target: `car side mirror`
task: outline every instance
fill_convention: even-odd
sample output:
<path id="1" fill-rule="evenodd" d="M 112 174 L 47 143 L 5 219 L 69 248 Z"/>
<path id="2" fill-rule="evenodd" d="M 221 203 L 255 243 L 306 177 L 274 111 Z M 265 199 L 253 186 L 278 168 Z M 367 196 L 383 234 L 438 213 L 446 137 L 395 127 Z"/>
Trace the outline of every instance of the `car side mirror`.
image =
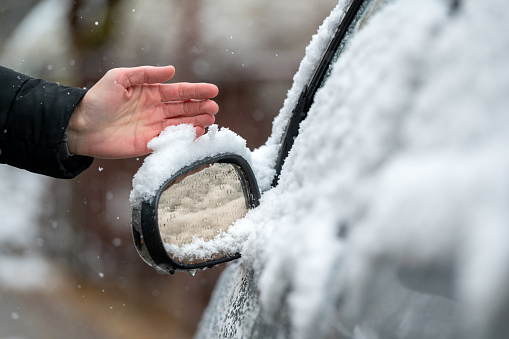
<path id="1" fill-rule="evenodd" d="M 240 258 L 240 253 L 228 253 L 222 250 L 205 253 L 197 249 L 194 254 L 189 253 L 193 246 L 209 242 L 227 231 L 236 220 L 242 218 L 251 209 L 259 204 L 260 193 L 252 169 L 244 158 L 234 154 L 223 154 L 218 156 L 204 159 L 182 169 L 166 181 L 150 201 L 144 201 L 133 207 L 132 224 L 133 237 L 138 253 L 151 266 L 172 274 L 176 271 L 188 271 L 193 274 L 199 269 L 209 268 L 215 265 Z M 188 251 L 182 251 L 186 246 Z"/>

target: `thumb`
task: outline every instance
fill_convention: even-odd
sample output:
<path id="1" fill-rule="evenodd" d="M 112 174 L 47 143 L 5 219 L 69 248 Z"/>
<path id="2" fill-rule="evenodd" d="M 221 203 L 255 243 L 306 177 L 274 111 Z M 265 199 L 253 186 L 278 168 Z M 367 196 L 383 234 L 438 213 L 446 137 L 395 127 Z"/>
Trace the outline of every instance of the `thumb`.
<path id="1" fill-rule="evenodd" d="M 120 78 L 122 79 L 121 84 L 126 88 L 131 87 L 136 85 L 147 84 L 152 84 L 161 83 L 170 80 L 174 76 L 175 72 L 175 68 L 172 66 L 157 67 L 151 66 L 140 66 L 142 67 L 124 68 L 120 69 L 121 73 Z"/>

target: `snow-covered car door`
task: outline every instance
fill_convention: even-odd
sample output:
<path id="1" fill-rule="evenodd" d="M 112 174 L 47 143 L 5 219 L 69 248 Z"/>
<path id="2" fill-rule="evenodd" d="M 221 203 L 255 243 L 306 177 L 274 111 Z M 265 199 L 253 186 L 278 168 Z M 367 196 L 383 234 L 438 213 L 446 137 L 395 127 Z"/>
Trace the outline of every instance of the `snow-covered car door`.
<path id="1" fill-rule="evenodd" d="M 314 37 L 298 72 L 294 78 L 294 82 L 283 107 L 273 124 L 273 132 L 266 144 L 252 154 L 255 162 L 268 162 L 275 172 L 274 179 L 270 182 L 265 180 L 260 183 L 263 192 L 270 188 L 269 183 L 276 189 L 268 194 L 277 196 L 278 181 L 285 161 L 298 135 L 301 124 L 306 118 L 317 92 L 331 75 L 333 65 L 339 58 L 351 37 L 356 34 L 387 1 L 382 0 L 341 1 Z M 196 337 L 201 338 L 217 337 L 226 338 L 264 338 L 289 337 L 291 331 L 285 310 L 279 310 L 280 314 L 271 316 L 261 311 L 258 291 L 258 277 L 252 266 L 256 259 L 246 255 L 241 262 L 235 263 L 226 269 L 217 285 L 215 295 L 204 316 Z M 307 161 L 314 161 L 311 157 Z"/>
<path id="2" fill-rule="evenodd" d="M 274 122 L 272 135 L 264 146 L 250 153 L 243 140 L 230 131 L 214 128 L 195 142 L 191 126 L 175 128 L 148 145 L 155 150 L 137 173 L 146 172 L 146 181 L 133 181 L 134 192 L 142 193 L 148 188 L 161 189 L 157 174 L 172 175 L 191 163 L 179 163 L 184 158 L 198 161 L 230 151 L 249 162 L 261 192 L 260 205 L 238 218 L 219 236 L 204 245 L 221 245 L 224 252 L 243 256 L 224 272 L 198 330 L 197 337 L 380 338 L 508 338 L 509 268 L 508 238 L 509 162 L 507 147 L 509 143 L 509 37 L 499 34 L 508 30 L 509 10 L 500 0 L 365 0 L 340 2 L 309 45 L 285 104 Z M 332 54 L 332 67 L 323 70 L 318 66 L 336 32 L 345 32 Z M 164 165 L 154 172 L 145 170 L 160 157 Z M 321 83 L 310 83 L 315 74 L 324 72 Z M 207 260 L 194 268 L 209 268 Z M 171 274 L 172 268 L 155 264 Z M 173 149 L 164 149 L 163 144 L 173 145 Z M 313 96 L 309 88 L 319 88 Z M 286 157 L 284 143 L 290 151 Z M 190 270 L 182 264 L 179 270 Z"/>
<path id="3" fill-rule="evenodd" d="M 241 249 L 250 231 L 242 226 L 243 215 L 258 205 L 260 193 L 278 185 L 279 174 L 298 134 L 301 122 L 305 119 L 316 93 L 330 73 L 330 65 L 336 60 L 343 49 L 346 37 L 361 27 L 360 22 L 367 19 L 382 1 L 370 1 L 356 0 L 347 6 L 341 18 L 336 15 L 338 21 L 329 20 L 329 36 L 314 48 L 308 60 L 303 63 L 300 79 L 295 81 L 294 90 L 274 125 L 274 132 L 265 146 L 253 153 L 246 148 L 246 141 L 226 128 L 219 130 L 216 125 L 210 127 L 208 133 L 194 141 L 195 137 L 192 127 L 186 125 L 170 127 L 147 145 L 154 151 L 145 161 L 134 177 L 130 199 L 133 208 L 132 229 L 136 249 L 145 262 L 159 270 L 172 274 L 178 271 L 186 271 L 193 275 L 198 271 L 239 258 Z"/>
<path id="4" fill-rule="evenodd" d="M 509 37 L 500 33 L 508 30 L 509 12 L 506 4 L 497 0 L 395 0 L 386 2 L 366 23 L 362 18 L 356 23 L 360 29 L 350 36 L 327 81 L 318 92 L 281 171 L 278 185 L 262 195 L 260 205 L 241 221 L 253 230 L 241 251 L 242 259 L 228 267 L 202 320 L 197 337 L 332 338 L 508 338 L 509 280 L 509 217 L 507 206 L 509 199 L 509 159 L 507 149 L 509 142 Z M 312 74 L 320 54 L 351 1 L 339 4 L 311 43 L 283 109 L 275 121 L 272 138 L 254 154 L 255 159 L 272 159 L 300 92 Z M 368 8 L 375 8 L 378 2 L 367 1 Z"/>

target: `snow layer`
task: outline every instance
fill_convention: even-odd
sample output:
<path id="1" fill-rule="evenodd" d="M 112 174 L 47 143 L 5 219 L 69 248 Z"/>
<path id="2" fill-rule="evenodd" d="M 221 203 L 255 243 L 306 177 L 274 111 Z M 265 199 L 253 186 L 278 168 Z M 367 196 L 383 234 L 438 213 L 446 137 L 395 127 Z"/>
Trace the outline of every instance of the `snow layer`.
<path id="1" fill-rule="evenodd" d="M 507 287 L 509 279 L 509 211 L 509 151 L 509 35 L 509 10 L 505 2 L 494 0 L 464 0 L 457 13 L 451 14 L 450 1 L 430 0 L 394 0 L 382 9 L 350 42 L 328 81 L 319 93 L 283 169 L 279 186 L 265 193 L 259 206 L 236 224 L 252 231 L 242 251 L 242 263 L 228 268 L 228 277 L 237 280 L 221 283 L 196 336 L 250 337 L 263 324 L 273 328 L 272 337 L 308 338 L 345 336 L 360 338 L 505 338 L 509 330 L 504 320 L 509 302 Z M 330 35 L 332 23 L 340 19 L 345 2 L 341 2 L 313 39 L 283 108 L 274 123 L 273 133 L 266 145 L 253 153 L 253 162 L 273 163 L 285 124 L 299 92 Z M 417 281 L 429 288 L 428 279 L 449 285 L 448 300 L 437 294 L 404 288 L 395 274 L 407 269 L 424 275 Z M 237 306 L 244 297 L 251 305 L 248 311 Z M 443 268 L 443 274 L 425 274 Z M 254 325 L 246 330 L 245 323 Z"/>
<path id="2" fill-rule="evenodd" d="M 292 87 L 289 91 L 282 108 L 274 120 L 271 135 L 265 144 L 253 152 L 253 159 L 256 164 L 263 163 L 265 167 L 274 168 L 275 164 L 288 121 L 297 102 L 303 87 L 306 85 L 313 74 L 314 70 L 329 42 L 338 24 L 343 17 L 345 4 L 350 1 L 340 1 L 331 14 L 324 22 L 320 28 L 318 33 L 314 35 L 310 44 L 306 49 L 306 53 L 301 63 L 298 71 L 293 78 L 293 83 Z M 261 191 L 269 189 L 272 182 L 272 178 L 268 181 L 262 180 L 259 184 Z M 272 176 L 276 173 L 273 169 Z"/>
<path id="3" fill-rule="evenodd" d="M 302 88 L 309 80 L 312 75 L 313 67 L 319 60 L 329 41 L 328 36 L 333 33 L 343 13 L 339 4 L 331 16 L 325 22 L 321 28 L 322 33 L 313 37 L 313 43 L 307 48 L 305 57 L 301 64 L 299 72 L 294 76 L 294 82 L 284 106 L 273 125 L 273 132 L 267 143 L 259 149 L 251 153 L 247 147 L 245 140 L 227 128 L 218 129 L 217 125 L 210 126 L 208 133 L 197 139 L 194 130 L 191 125 L 171 126 L 147 145 L 154 152 L 146 158 L 142 166 L 133 178 L 133 187 L 130 197 L 131 206 L 136 206 L 143 200 L 147 201 L 154 197 L 159 188 L 174 174 L 184 167 L 204 158 L 226 153 L 235 153 L 244 157 L 253 168 L 259 187 L 262 192 L 270 188 L 275 172 L 274 167 L 286 124 L 297 101 Z M 234 226 L 229 228 L 228 232 L 219 234 L 214 240 L 206 242 L 198 238 L 190 244 L 180 247 L 170 244 L 172 254 L 181 257 L 207 258 L 218 252 L 230 253 L 237 253 L 241 250 L 246 239 L 252 231 L 251 227 L 246 227 L 241 219 Z"/>
<path id="4" fill-rule="evenodd" d="M 160 135 L 149 142 L 148 147 L 154 151 L 145 159 L 143 164 L 133 178 L 133 187 L 130 197 L 130 202 L 134 206 L 144 200 L 149 201 L 169 178 L 183 168 L 205 158 L 228 153 L 233 153 L 244 157 L 252 167 L 251 154 L 246 145 L 246 141 L 230 130 L 226 128 L 219 129 L 217 125 L 209 126 L 209 132 L 197 139 L 193 125 L 168 126 Z M 253 167 L 253 171 L 259 176 L 263 176 L 264 168 Z"/>
<path id="5" fill-rule="evenodd" d="M 350 40 L 325 86 L 320 90 L 282 171 L 278 187 L 269 190 L 275 161 L 285 127 L 302 88 L 309 78 L 348 2 L 341 1 L 313 38 L 280 113 L 274 122 L 272 135 L 264 146 L 250 154 L 242 140 L 228 131 L 217 131 L 196 140 L 190 127 L 173 128 L 150 145 L 154 151 L 135 178 L 132 202 L 149 197 L 171 173 L 200 158 L 228 150 L 240 152 L 251 162 L 264 192 L 259 207 L 251 211 L 232 228 L 242 242 L 242 260 L 227 270 L 203 319 L 197 337 L 277 337 L 308 338 L 344 336 L 358 338 L 498 338 L 507 336 L 509 329 L 504 321 L 509 298 L 506 285 L 509 278 L 509 213 L 507 209 L 509 202 L 509 114 L 509 36 L 500 33 L 509 30 L 509 11 L 505 2 L 494 0 L 464 0 L 456 13 L 451 12 L 451 2 L 439 0 L 395 0 L 389 2 Z M 222 245 L 239 247 L 234 241 Z"/>
<path id="6" fill-rule="evenodd" d="M 193 125 L 181 125 L 167 127 L 160 135 L 149 142 L 148 146 L 154 152 L 146 158 L 143 164 L 133 178 L 133 187 L 130 197 L 130 201 L 133 207 L 139 205 L 143 200 L 148 201 L 152 199 L 160 188 L 167 180 L 181 169 L 207 157 L 230 153 L 239 155 L 248 161 L 259 181 L 267 186 L 271 182 L 274 171 L 266 164 L 261 162 L 254 166 L 251 157 L 251 153 L 247 147 L 245 140 L 227 128 L 218 129 L 217 125 L 211 126 L 206 134 L 197 139 Z M 217 253 L 234 254 L 240 252 L 250 230 L 240 226 L 234 226 L 229 228 L 227 232 L 222 232 L 209 242 L 197 237 L 192 243 L 179 246 L 172 244 L 165 244 L 166 248 L 174 256 L 179 258 L 210 259 Z"/>

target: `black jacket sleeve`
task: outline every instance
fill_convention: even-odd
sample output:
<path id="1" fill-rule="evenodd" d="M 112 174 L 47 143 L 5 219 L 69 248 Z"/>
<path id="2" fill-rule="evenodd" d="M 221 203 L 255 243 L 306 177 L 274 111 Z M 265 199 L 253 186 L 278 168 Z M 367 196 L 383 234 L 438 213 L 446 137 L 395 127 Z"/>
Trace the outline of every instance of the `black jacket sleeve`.
<path id="1" fill-rule="evenodd" d="M 39 79 L 35 79 L 0 66 L 0 163 L 4 163 L 33 172 L 58 178 L 73 178 L 91 165 L 93 158 L 82 156 L 67 156 L 65 151 L 67 146 L 64 140 L 65 132 L 70 118 L 74 108 L 86 93 L 84 89 L 69 87 Z"/>

